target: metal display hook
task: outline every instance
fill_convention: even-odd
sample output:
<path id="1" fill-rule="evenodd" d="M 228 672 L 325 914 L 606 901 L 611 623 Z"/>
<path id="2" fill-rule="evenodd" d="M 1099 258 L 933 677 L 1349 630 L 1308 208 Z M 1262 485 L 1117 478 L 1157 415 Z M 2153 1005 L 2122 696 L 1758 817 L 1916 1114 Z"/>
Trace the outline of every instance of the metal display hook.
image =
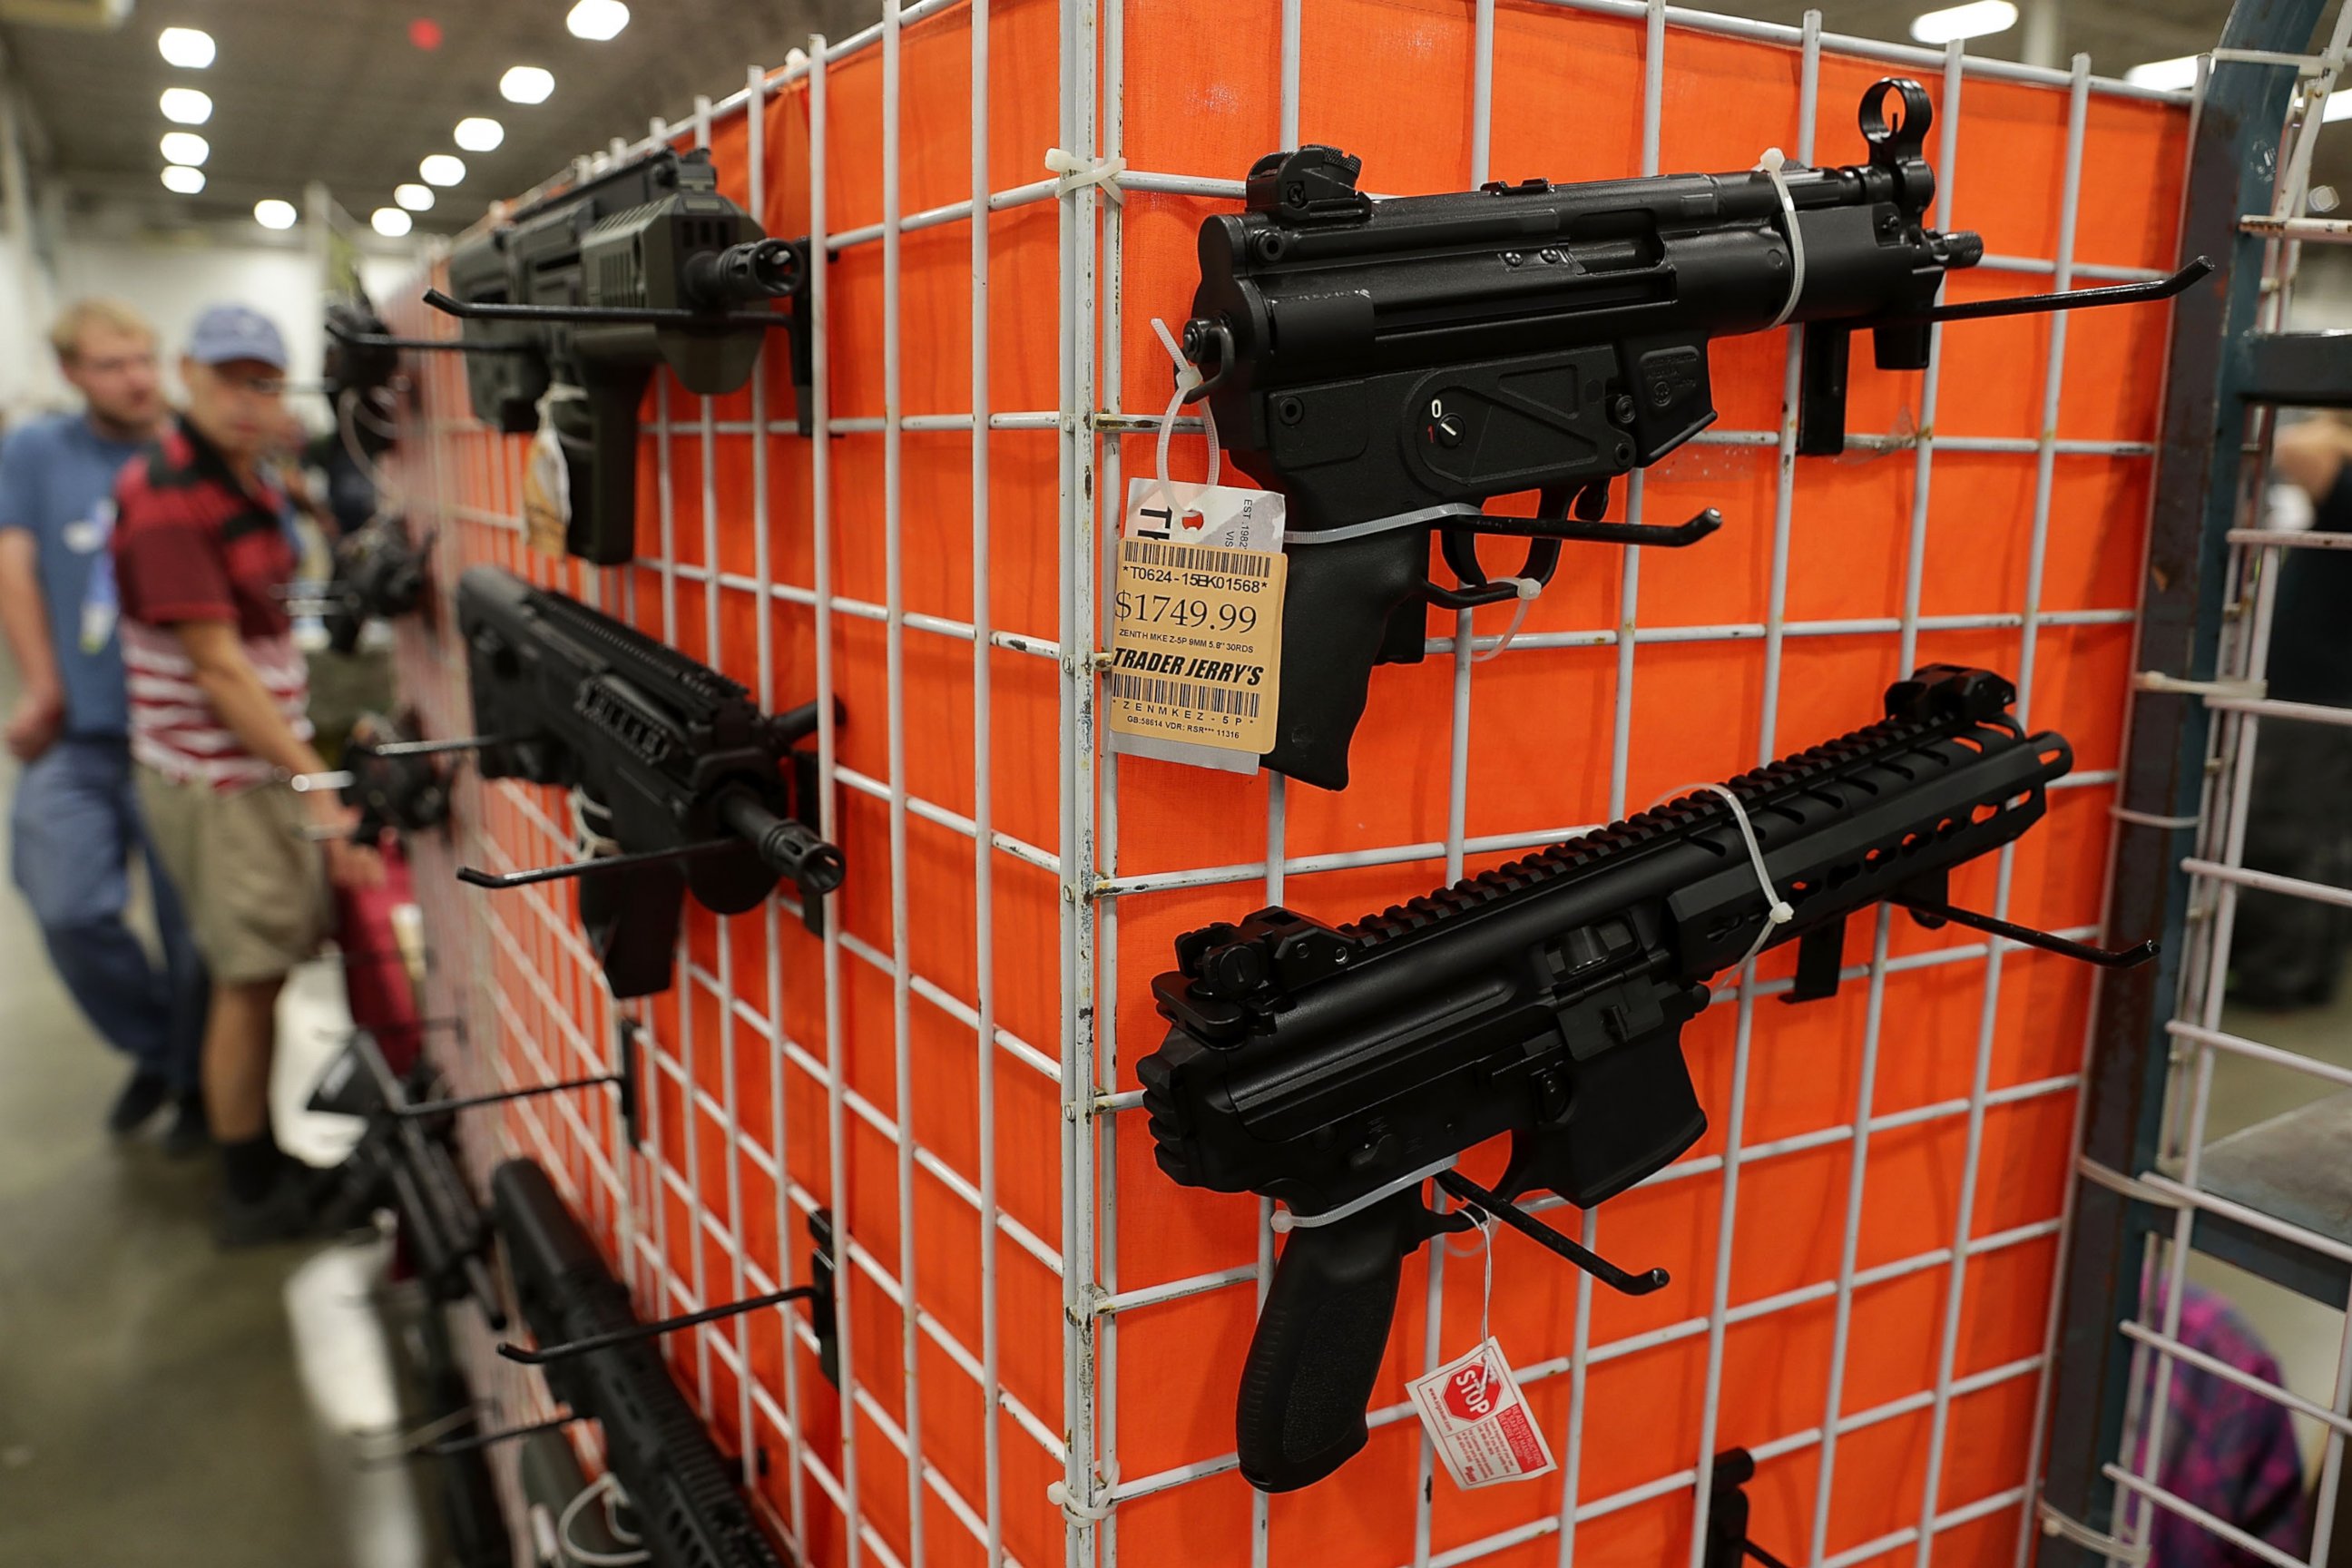
<path id="1" fill-rule="evenodd" d="M 1623 1294 L 1637 1296 L 1648 1295 L 1671 1282 L 1665 1268 L 1654 1267 L 1638 1274 L 1622 1268 L 1524 1211 L 1521 1207 L 1469 1180 L 1456 1170 L 1447 1169 L 1433 1175 L 1435 1184 L 1461 1201 L 1488 1214 Z"/>
<path id="2" fill-rule="evenodd" d="M 469 342 L 460 339 L 423 339 L 355 331 L 331 317 L 326 325 L 328 334 L 339 342 L 356 347 L 412 351 L 469 353 L 514 353 L 533 352 L 533 346 L 526 343 Z"/>
<path id="3" fill-rule="evenodd" d="M 557 324 L 633 324 L 709 328 L 791 328 L 795 323 L 789 313 L 746 310 L 703 310 L 679 307 L 585 307 L 461 301 L 437 289 L 430 289 L 423 295 L 424 304 L 460 320 Z"/>
<path id="4" fill-rule="evenodd" d="M 809 1257 L 811 1282 L 680 1315 L 555 1344 L 531 1348 L 503 1341 L 495 1347 L 502 1358 L 520 1364 L 541 1367 L 801 1300 L 810 1300 L 822 1372 L 835 1384 L 839 1385 L 838 1341 L 834 1330 L 837 1263 L 831 1212 L 821 1208 L 808 1216 L 807 1226 L 813 1245 Z"/>
<path id="5" fill-rule="evenodd" d="M 2163 301 L 2177 297 L 2216 270 L 2210 259 L 2200 255 L 2165 278 L 2148 281 L 1937 305 L 1920 311 L 1870 319 L 1852 324 L 1863 328 L 2002 318 L 2100 307 Z"/>

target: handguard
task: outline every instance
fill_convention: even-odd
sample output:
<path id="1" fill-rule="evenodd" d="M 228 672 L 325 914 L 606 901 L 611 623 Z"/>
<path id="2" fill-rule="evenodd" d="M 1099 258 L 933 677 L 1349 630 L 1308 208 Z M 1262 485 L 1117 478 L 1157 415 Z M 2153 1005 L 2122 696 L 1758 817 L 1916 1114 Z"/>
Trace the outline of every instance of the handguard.
<path id="1" fill-rule="evenodd" d="M 1765 892 L 1731 807 L 1714 795 L 1691 795 L 1337 929 L 1277 907 L 1180 939 L 1177 969 L 1153 982 L 1168 1037 L 1137 1065 L 1158 1164 L 1181 1184 L 1277 1198 L 1297 1215 L 1248 1354 L 1235 1434 L 1242 1473 L 1263 1490 L 1301 1487 L 1328 1475 L 1365 1442 L 1364 1403 L 1377 1381 L 1401 1260 L 1431 1235 L 1471 1223 L 1422 1204 L 1419 1172 L 1625 1290 L 1654 1289 L 1665 1276 L 1617 1270 L 1515 1208 L 1516 1199 L 1543 1190 L 1589 1208 L 1651 1176 L 1695 1142 L 1706 1125 L 1679 1047 L 1682 1027 L 1706 1005 L 1709 980 L 1757 950 L 1796 939 L 1817 981 L 1825 953 L 1832 990 L 1845 920 L 1881 900 L 1909 906 L 1928 921 L 1979 919 L 1948 906 L 1950 868 L 2014 841 L 2045 813 L 2047 786 L 2072 766 L 2071 748 L 2057 733 L 2024 734 L 2009 714 L 2010 683 L 1983 671 L 1937 665 L 1890 689 L 1886 720 L 1731 780 L 1773 889 Z M 1508 1164 L 1490 1193 L 1446 1168 L 1464 1152 L 1503 1133 L 1512 1139 Z M 2112 955 L 2008 926 L 2013 938 L 2110 962 L 2140 962 L 2154 946 Z M 1791 906 L 1787 924 L 1768 925 L 1773 898 Z"/>

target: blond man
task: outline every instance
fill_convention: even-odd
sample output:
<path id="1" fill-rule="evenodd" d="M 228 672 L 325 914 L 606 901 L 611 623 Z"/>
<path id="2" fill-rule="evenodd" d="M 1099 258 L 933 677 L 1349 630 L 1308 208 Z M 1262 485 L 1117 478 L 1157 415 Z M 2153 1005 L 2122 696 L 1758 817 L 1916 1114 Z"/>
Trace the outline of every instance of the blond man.
<path id="1" fill-rule="evenodd" d="M 205 1138 L 196 1073 L 206 1005 L 204 971 L 173 888 L 161 871 L 138 812 L 128 746 L 126 693 L 109 553 L 116 474 L 160 429 L 166 415 L 152 331 L 134 310 L 116 301 L 88 299 L 67 309 L 50 335 L 61 374 L 83 397 L 83 409 L 19 426 L 0 447 L 0 625 L 16 668 L 18 695 L 4 731 L 7 749 L 23 766 L 12 805 L 13 876 L 39 924 L 57 973 L 97 1033 L 132 1060 L 132 1073 L 108 1118 L 116 1132 L 131 1132 L 173 1101 L 180 1108 L 167 1142 L 175 1152 L 192 1152 Z M 132 855 L 146 860 L 164 960 L 159 968 L 123 921 Z"/>

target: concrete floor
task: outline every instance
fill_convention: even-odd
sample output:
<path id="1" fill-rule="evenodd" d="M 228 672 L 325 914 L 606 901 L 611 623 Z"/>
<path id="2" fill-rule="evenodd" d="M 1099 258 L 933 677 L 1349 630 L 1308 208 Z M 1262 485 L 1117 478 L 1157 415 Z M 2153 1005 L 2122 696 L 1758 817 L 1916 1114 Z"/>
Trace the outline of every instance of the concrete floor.
<path id="1" fill-rule="evenodd" d="M 410 1568 L 429 1560 L 405 1472 L 361 1467 L 359 1435 L 398 1421 L 383 1335 L 367 1299 L 382 1269 L 380 1247 L 278 1247 L 224 1256 L 210 1241 L 215 1161 L 167 1162 L 153 1137 L 116 1143 L 100 1124 L 125 1072 L 58 987 L 20 898 L 0 889 L 0 1562 L 11 1568 Z M 313 1016 L 289 1037 L 280 1089 L 299 1094 L 315 1069 L 328 1026 Z M 339 1129 L 306 1129 L 305 1149 L 331 1147 Z M 0 766 L 0 821 L 16 770 Z"/>

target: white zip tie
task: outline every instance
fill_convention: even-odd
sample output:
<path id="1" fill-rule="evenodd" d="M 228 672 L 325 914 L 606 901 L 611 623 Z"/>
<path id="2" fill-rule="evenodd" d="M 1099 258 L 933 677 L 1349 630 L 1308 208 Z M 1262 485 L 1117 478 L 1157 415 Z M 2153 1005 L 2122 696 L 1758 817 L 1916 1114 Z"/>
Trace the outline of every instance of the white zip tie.
<path id="1" fill-rule="evenodd" d="M 2200 825 L 2202 818 L 2197 816 L 2160 816 L 2141 812 L 2118 805 L 2110 806 L 2110 814 L 2114 818 L 2132 825 L 2168 830 L 2194 828 Z"/>
<path id="2" fill-rule="evenodd" d="M 2144 1544 L 2134 1544 L 2098 1531 L 2059 1511 L 2044 1499 L 2036 1502 L 2036 1513 L 2043 1534 L 2069 1542 L 2107 1560 L 2137 1568 L 2148 1561 L 2151 1548 Z"/>
<path id="3" fill-rule="evenodd" d="M 1484 653 L 1473 652 L 1469 660 L 1474 665 L 1490 661 L 1507 649 L 1522 629 L 1531 605 L 1542 591 L 1543 584 L 1535 579 L 1518 576 L 1507 576 L 1493 580 L 1497 584 L 1508 584 L 1514 586 L 1517 602 L 1512 619 L 1496 645 Z"/>
<path id="4" fill-rule="evenodd" d="M 1055 186 L 1057 198 L 1091 185 L 1101 188 L 1114 203 L 1123 204 L 1124 193 L 1119 183 L 1127 168 L 1123 155 L 1085 160 L 1064 148 L 1048 149 L 1044 161 L 1048 171 L 1059 176 Z"/>
<path id="5" fill-rule="evenodd" d="M 1115 1496 L 1118 1474 L 1118 1465 L 1114 1461 L 1096 1473 L 1099 1489 L 1095 1501 L 1085 1504 L 1076 1503 L 1071 1497 L 1066 1481 L 1058 1480 L 1050 1483 L 1046 1489 L 1047 1500 L 1055 1504 L 1068 1521 L 1075 1525 L 1098 1523 L 1109 1518 L 1117 1506 Z"/>
<path id="6" fill-rule="evenodd" d="M 1178 531 L 1184 509 L 1179 506 L 1171 483 L 1168 468 L 1171 445 L 1176 421 L 1186 398 L 1203 380 L 1198 368 L 1184 356 L 1175 337 L 1163 320 L 1154 317 L 1150 323 L 1175 364 L 1175 391 L 1159 425 L 1157 443 L 1157 479 L 1159 498 L 1171 512 L 1171 533 Z M 1208 463 L 1203 489 L 1215 489 L 1221 474 L 1222 452 L 1213 410 L 1205 399 L 1202 405 L 1202 417 L 1208 447 Z"/>
<path id="7" fill-rule="evenodd" d="M 1765 330 L 1771 331 L 1787 324 L 1800 302 L 1806 273 L 1805 254 L 1801 231 L 1784 172 L 1786 156 L 1778 146 L 1767 148 L 1754 167 L 1767 176 L 1774 187 L 1783 215 L 1785 230 L 1791 254 L 1791 285 L 1780 310 Z"/>
<path id="8" fill-rule="evenodd" d="M 600 818 L 606 828 L 613 822 L 610 808 L 594 804 L 583 789 L 574 787 L 569 796 L 574 841 L 583 858 L 604 858 L 619 853 L 620 846 L 617 840 L 595 826 L 593 818 Z"/>
<path id="9" fill-rule="evenodd" d="M 1315 1228 L 1342 1220 L 1455 1165 L 1460 1155 L 1451 1154 L 1424 1167 L 1394 1179 L 1352 1201 L 1313 1215 L 1298 1215 L 1279 1202 L 1270 1222 L 1276 1234 L 1286 1234 L 1294 1228 Z"/>
<path id="10" fill-rule="evenodd" d="M 2163 694 L 2260 700 L 2268 696 L 2266 680 L 2221 679 L 2203 680 L 2176 677 L 2160 671 L 2147 670 L 2137 673 L 2131 683 L 2135 689 Z"/>
<path id="11" fill-rule="evenodd" d="M 1768 915 L 1755 941 L 1740 961 L 1710 984 L 1710 990 L 1734 977 L 1762 951 L 1776 928 L 1793 921 L 1794 909 L 1779 895 L 1770 881 L 1769 872 L 1745 805 L 1731 789 L 1718 783 L 1700 782 L 1674 787 L 1653 802 L 1651 810 L 1693 792 L 1709 793 L 1720 797 L 1729 807 L 1745 843 L 1760 888 L 1768 901 Z"/>

